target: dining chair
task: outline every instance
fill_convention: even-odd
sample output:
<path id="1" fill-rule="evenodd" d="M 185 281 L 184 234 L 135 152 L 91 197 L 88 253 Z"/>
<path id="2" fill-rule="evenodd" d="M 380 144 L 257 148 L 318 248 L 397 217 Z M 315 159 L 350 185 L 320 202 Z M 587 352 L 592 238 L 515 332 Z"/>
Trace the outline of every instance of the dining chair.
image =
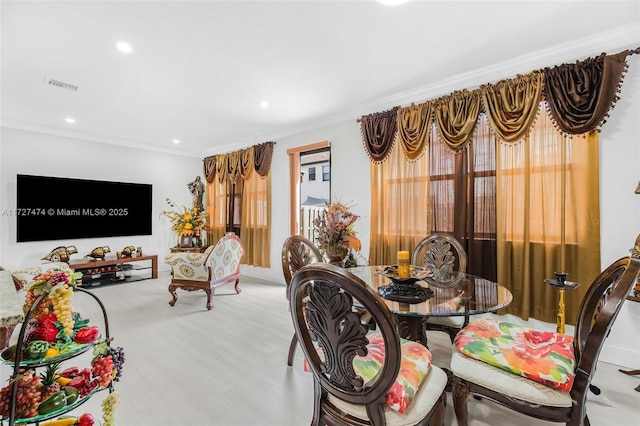
<path id="1" fill-rule="evenodd" d="M 286 288 L 286 298 L 290 301 L 290 285 L 293 274 L 302 267 L 311 263 L 324 261 L 322 254 L 318 248 L 308 239 L 300 235 L 292 235 L 285 240 L 282 250 L 282 265 Z M 287 361 L 287 365 L 292 366 L 298 342 L 297 335 L 294 333 L 290 343 Z"/>
<path id="2" fill-rule="evenodd" d="M 460 242 L 449 234 L 441 233 L 434 233 L 421 240 L 413 251 L 411 261 L 412 265 L 421 266 L 431 270 L 433 274 L 432 280 L 443 284 L 448 286 L 454 278 L 453 271 L 466 272 L 467 258 L 466 252 Z M 469 316 L 458 316 L 440 317 L 432 316 L 427 318 L 424 325 L 426 330 L 441 331 L 448 334 L 452 342 L 459 331 L 469 323 Z"/>
<path id="3" fill-rule="evenodd" d="M 314 406 L 311 425 L 442 425 L 446 406 L 445 388 L 447 381 L 446 372 L 431 364 L 431 354 L 427 348 L 419 343 L 399 338 L 397 333 L 395 319 L 381 297 L 370 287 L 349 271 L 328 263 L 316 263 L 302 267 L 293 277 L 290 288 L 290 309 L 295 330 L 314 380 Z M 365 307 L 377 327 L 371 330 L 370 323 L 362 320 L 358 307 Z"/>
<path id="4" fill-rule="evenodd" d="M 458 424 L 464 426 L 468 424 L 467 400 L 469 395 L 490 400 L 520 413 L 547 421 L 562 422 L 568 425 L 589 425 L 586 404 L 589 387 L 594 374 L 600 352 L 623 303 L 640 274 L 640 258 L 627 257 L 614 262 L 594 280 L 580 304 L 575 325 L 574 336 L 522 327 L 515 324 L 489 319 L 472 322 L 460 332 L 454 341 L 451 368 L 453 375 L 453 394 L 454 409 Z"/>

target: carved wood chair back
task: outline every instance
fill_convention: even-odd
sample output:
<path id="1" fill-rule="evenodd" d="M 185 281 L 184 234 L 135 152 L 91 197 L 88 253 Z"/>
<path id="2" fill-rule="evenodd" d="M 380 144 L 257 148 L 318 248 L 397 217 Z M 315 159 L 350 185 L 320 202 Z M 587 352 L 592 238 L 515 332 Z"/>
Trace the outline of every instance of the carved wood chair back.
<path id="1" fill-rule="evenodd" d="M 324 261 L 322 254 L 318 248 L 308 239 L 301 235 L 291 235 L 284 242 L 282 250 L 282 265 L 286 286 L 286 296 L 289 301 L 289 289 L 291 280 L 294 273 L 302 267 L 312 263 Z"/>
<path id="2" fill-rule="evenodd" d="M 417 245 L 412 254 L 412 264 L 418 266 L 423 266 L 429 269 L 433 272 L 433 280 L 445 283 L 451 279 L 451 274 L 455 271 L 466 272 L 467 260 L 467 255 L 460 242 L 449 234 L 441 233 L 433 233 L 425 238 Z"/>
<path id="3" fill-rule="evenodd" d="M 286 288 L 286 299 L 290 300 L 290 285 L 293 274 L 301 268 L 306 265 L 317 262 L 323 262 L 324 259 L 319 249 L 308 239 L 301 235 L 291 235 L 284 241 L 282 249 L 282 265 Z M 291 340 L 288 354 L 287 363 L 290 367 L 293 363 L 298 340 L 295 332 Z"/>
<path id="4" fill-rule="evenodd" d="M 290 306 L 295 330 L 314 378 L 314 410 L 311 424 L 344 425 L 386 425 L 390 409 L 386 404 L 387 393 L 396 382 L 402 361 L 401 340 L 397 333 L 395 319 L 380 296 L 356 276 L 346 270 L 327 263 L 318 263 L 303 267 L 294 276 L 291 283 Z M 367 310 L 380 333 L 384 342 L 384 358 L 380 370 L 371 380 L 366 382 L 355 372 L 353 362 L 356 355 L 363 356 L 367 355 L 368 333 L 371 324 L 363 322 L 358 309 L 362 307 Z M 446 374 L 436 367 L 431 365 L 431 378 L 442 374 L 442 379 L 422 383 L 427 388 L 433 383 L 429 403 L 414 401 L 420 409 L 421 416 L 412 424 L 427 425 L 433 416 L 435 424 L 442 424 L 446 400 L 444 392 Z M 343 404 L 360 406 L 347 414 Z M 427 389 L 416 391 L 416 396 L 426 394 Z"/>
<path id="5" fill-rule="evenodd" d="M 433 273 L 431 280 L 444 285 L 455 285 L 454 271 L 466 272 L 467 262 L 467 255 L 461 243 L 449 234 L 441 233 L 434 233 L 421 240 L 412 253 L 412 264 L 430 269 Z M 469 323 L 469 316 L 454 316 L 450 317 L 429 317 L 424 322 L 425 330 L 440 331 L 448 334 L 452 343 L 458 331 Z"/>

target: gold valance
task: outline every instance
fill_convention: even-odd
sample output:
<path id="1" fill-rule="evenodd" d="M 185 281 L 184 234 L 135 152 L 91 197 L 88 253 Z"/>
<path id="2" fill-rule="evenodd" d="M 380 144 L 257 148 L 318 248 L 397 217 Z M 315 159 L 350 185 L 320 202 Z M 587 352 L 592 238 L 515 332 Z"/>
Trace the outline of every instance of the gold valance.
<path id="1" fill-rule="evenodd" d="M 203 160 L 203 167 L 205 176 L 208 183 L 212 183 L 217 175 L 219 182 L 227 180 L 235 180 L 239 176 L 246 180 L 250 178 L 252 172 L 256 171 L 262 178 L 269 173 L 275 142 L 265 142 L 265 143 L 225 154 L 218 154 L 213 156 L 207 157 Z"/>
<path id="2" fill-rule="evenodd" d="M 508 80 L 504 80 L 494 85 L 485 85 L 481 87 L 481 92 L 484 109 L 487 115 L 491 130 L 502 140 L 508 142 L 518 141 L 526 135 L 536 118 L 538 112 L 543 90 L 543 73 L 539 71 L 534 72 Z"/>
<path id="3" fill-rule="evenodd" d="M 465 148 L 471 139 L 480 113 L 485 112 L 488 118 L 491 130 L 501 141 L 512 142 L 520 140 L 528 133 L 537 116 L 539 103 L 544 100 L 556 127 L 567 134 L 579 134 L 596 131 L 605 123 L 609 113 L 618 99 L 618 95 L 627 66 L 626 57 L 631 54 L 640 53 L 640 49 L 621 52 L 615 55 L 602 55 L 572 64 L 567 64 L 535 71 L 496 83 L 483 85 L 478 89 L 471 91 L 465 89 L 421 104 L 407 107 L 396 107 L 388 111 L 363 116 L 360 120 L 362 137 L 367 152 L 373 162 L 383 162 L 392 149 L 397 134 L 406 158 L 412 160 L 419 158 L 429 141 L 430 131 L 433 123 L 445 144 L 453 150 L 459 151 Z"/>
<path id="4" fill-rule="evenodd" d="M 419 158 L 423 152 L 424 148 L 428 144 L 431 133 L 431 127 L 433 115 L 433 105 L 430 101 L 419 105 L 412 104 L 408 107 L 398 108 L 397 113 L 397 129 L 399 141 L 407 159 L 412 160 Z"/>
<path id="5" fill-rule="evenodd" d="M 436 127 L 445 144 L 455 151 L 459 151 L 465 148 L 472 138 L 480 111 L 480 90 L 471 91 L 463 90 L 441 98 L 436 101 L 435 112 L 435 119 Z"/>

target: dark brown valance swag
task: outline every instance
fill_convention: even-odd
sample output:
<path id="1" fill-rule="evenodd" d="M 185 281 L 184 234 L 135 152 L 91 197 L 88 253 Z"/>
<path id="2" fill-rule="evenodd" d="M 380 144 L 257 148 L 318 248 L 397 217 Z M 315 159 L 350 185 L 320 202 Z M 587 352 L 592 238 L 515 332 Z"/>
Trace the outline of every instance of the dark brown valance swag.
<path id="1" fill-rule="evenodd" d="M 628 67 L 625 57 L 638 51 L 629 50 L 613 55 L 602 54 L 594 58 L 535 71 L 493 84 L 486 84 L 475 90 L 461 90 L 434 100 L 406 107 L 396 107 L 387 111 L 366 115 L 359 119 L 364 146 L 372 162 L 384 162 L 397 138 L 406 157 L 410 161 L 420 157 L 429 141 L 430 130 L 433 122 L 444 143 L 454 152 L 464 149 L 473 136 L 479 114 L 483 112 L 487 115 L 491 131 L 503 142 L 516 142 L 524 137 L 536 120 L 539 102 L 544 101 L 551 117 L 558 129 L 567 134 L 580 134 L 599 130 L 617 101 L 623 79 Z"/>
<path id="2" fill-rule="evenodd" d="M 557 127 L 562 131 L 569 134 L 580 134 L 594 131 L 605 122 L 609 112 L 617 101 L 623 77 L 627 69 L 626 57 L 629 53 L 625 51 L 615 55 L 603 55 L 573 64 L 565 64 L 544 70 L 545 80 L 545 87 L 544 92 L 549 112 Z"/>
<path id="3" fill-rule="evenodd" d="M 365 147 L 372 161 L 377 162 L 384 161 L 393 146 L 395 140 L 396 132 L 397 108 L 393 108 L 392 110 L 368 115 L 361 118 L 360 123 L 361 131 Z"/>
<path id="4" fill-rule="evenodd" d="M 235 180 L 240 174 L 244 179 L 248 179 L 254 170 L 259 176 L 264 177 L 269 173 L 272 159 L 275 142 L 266 142 L 261 144 L 244 149 L 225 154 L 220 154 L 207 157 L 203 159 L 203 169 L 205 177 L 208 183 L 212 183 L 217 176 L 220 183 L 228 179 Z"/>

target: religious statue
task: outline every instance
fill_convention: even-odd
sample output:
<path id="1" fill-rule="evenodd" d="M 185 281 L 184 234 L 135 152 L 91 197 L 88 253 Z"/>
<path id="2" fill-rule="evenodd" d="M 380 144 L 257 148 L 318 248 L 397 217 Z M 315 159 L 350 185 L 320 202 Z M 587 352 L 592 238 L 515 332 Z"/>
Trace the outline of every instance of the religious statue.
<path id="1" fill-rule="evenodd" d="M 195 180 L 191 182 L 187 185 L 190 191 L 193 195 L 193 207 L 198 209 L 200 211 L 204 210 L 203 200 L 204 190 L 205 192 L 205 187 L 201 180 L 200 176 L 196 176 Z"/>

